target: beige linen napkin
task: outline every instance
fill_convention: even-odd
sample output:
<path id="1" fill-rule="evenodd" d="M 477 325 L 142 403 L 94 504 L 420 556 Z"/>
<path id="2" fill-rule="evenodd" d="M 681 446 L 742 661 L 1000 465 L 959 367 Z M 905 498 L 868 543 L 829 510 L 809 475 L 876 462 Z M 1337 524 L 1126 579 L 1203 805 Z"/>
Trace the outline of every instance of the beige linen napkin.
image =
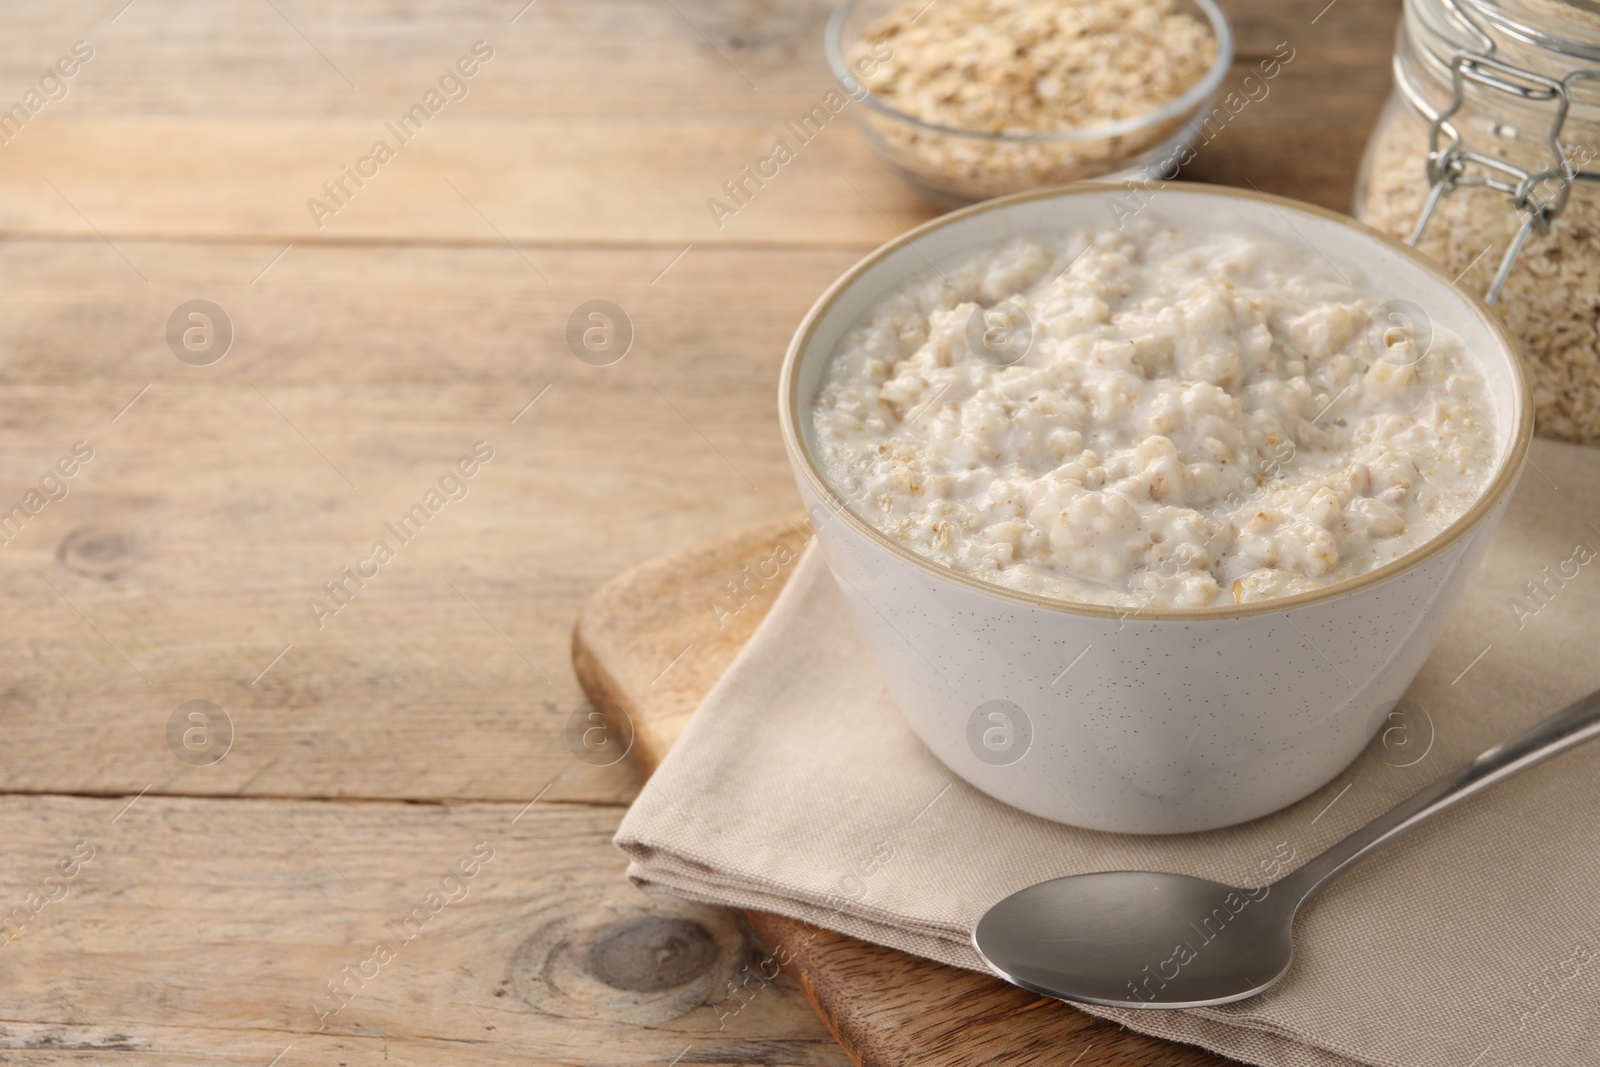
<path id="1" fill-rule="evenodd" d="M 1483 566 L 1408 696 L 1407 710 L 1343 775 L 1298 805 L 1243 826 L 1199 834 L 1157 837 L 1111 835 L 1054 824 L 1009 808 L 958 781 L 922 747 L 900 717 L 853 629 L 844 604 L 818 553 L 809 552 L 760 629 L 707 699 L 625 818 L 616 837 L 636 884 L 697 899 L 776 912 L 961 967 L 982 969 L 967 933 L 984 908 L 1015 890 L 1045 878 L 1100 869 L 1157 868 L 1249 885 L 1297 865 L 1434 778 L 1600 684 L 1600 450 L 1540 441 Z M 1296 963 L 1282 984 L 1258 998 L 1220 1008 L 1170 1012 L 1091 1009 L 1141 1032 L 1189 1042 L 1260 1065 L 1600 1064 L 1600 743 L 1573 751 L 1461 806 L 1355 867 L 1306 908 L 1296 928 Z"/>

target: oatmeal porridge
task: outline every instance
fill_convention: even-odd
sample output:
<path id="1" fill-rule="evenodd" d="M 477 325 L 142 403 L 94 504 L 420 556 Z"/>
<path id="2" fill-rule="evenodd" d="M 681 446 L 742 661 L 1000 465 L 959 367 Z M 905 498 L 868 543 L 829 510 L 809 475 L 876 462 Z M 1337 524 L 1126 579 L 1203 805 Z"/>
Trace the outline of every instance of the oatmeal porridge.
<path id="1" fill-rule="evenodd" d="M 1379 567 L 1430 540 L 1470 507 L 1489 481 L 1497 450 L 1487 386 L 1456 338 L 1362 287 L 1353 267 L 1338 268 L 1304 244 L 1270 236 L 1158 223 L 1147 216 L 1121 230 L 1042 232 L 989 248 L 910 282 L 869 309 L 838 345 L 812 412 L 821 467 L 830 485 L 866 522 L 934 562 L 989 582 L 1058 599 L 1131 607 L 1191 607 L 1250 602 L 1313 590 Z"/>

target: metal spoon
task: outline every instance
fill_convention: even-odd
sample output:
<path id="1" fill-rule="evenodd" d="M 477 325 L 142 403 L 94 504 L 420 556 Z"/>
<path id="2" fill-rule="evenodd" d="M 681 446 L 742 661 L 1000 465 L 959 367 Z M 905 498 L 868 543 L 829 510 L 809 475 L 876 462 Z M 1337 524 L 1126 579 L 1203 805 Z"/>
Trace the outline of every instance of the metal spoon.
<path id="1" fill-rule="evenodd" d="M 1488 750 L 1352 834 L 1277 882 L 1254 888 L 1233 887 L 1182 874 L 1128 871 L 1101 872 L 1058 878 L 1020 890 L 993 905 L 977 922 L 971 939 L 980 956 L 995 973 L 1020 987 L 1065 1000 L 1119 1007 L 1173 1009 L 1230 1003 L 1258 994 L 1280 981 L 1292 962 L 1292 924 L 1301 905 L 1347 868 L 1408 830 L 1501 781 L 1600 734 L 1600 691 L 1595 691 L 1513 739 Z"/>

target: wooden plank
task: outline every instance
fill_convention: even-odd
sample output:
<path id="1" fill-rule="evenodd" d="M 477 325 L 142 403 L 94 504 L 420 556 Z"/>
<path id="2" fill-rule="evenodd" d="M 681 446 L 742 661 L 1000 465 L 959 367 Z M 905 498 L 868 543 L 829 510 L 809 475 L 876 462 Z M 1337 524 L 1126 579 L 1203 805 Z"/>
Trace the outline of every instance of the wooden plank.
<path id="1" fill-rule="evenodd" d="M 0 856 L 0 978 L 8 992 L 0 1055 L 8 1063 L 372 1065 L 459 1062 L 515 1067 L 716 1062 L 842 1067 L 846 1059 L 790 981 L 765 984 L 736 1017 L 724 1007 L 756 948 L 753 936 L 730 912 L 641 894 L 621 879 L 622 860 L 608 843 L 619 812 L 613 806 L 496 804 L 322 803 L 258 798 L 223 801 L 150 797 L 97 800 L 56 797 L 0 797 L 8 846 Z"/>
<path id="2" fill-rule="evenodd" d="M 895 235 L 879 209 L 904 228 L 931 214 L 881 169 L 843 118 L 810 145 L 736 225 L 717 227 L 705 204 L 744 165 L 768 154 L 786 119 L 806 112 L 834 86 L 821 57 L 821 29 L 832 4 L 816 0 L 796 4 L 545 0 L 535 5 L 480 2 L 397 12 L 379 0 L 325 9 L 301 3 L 166 4 L 145 0 L 111 24 L 86 4 L 71 17 L 19 10 L 5 23 L 18 41 L 0 63 L 0 85 L 15 86 L 18 99 L 78 36 L 97 49 L 66 89 L 0 151 L 0 233 L 179 238 L 245 237 L 277 241 L 431 240 L 499 244 L 503 235 L 518 242 L 796 243 L 869 247 Z M 409 144 L 385 125 L 396 121 L 480 39 L 494 55 Z M 364 186 L 347 183 L 348 207 L 322 191 L 382 139 L 398 154 Z M 339 211 L 320 228 L 306 203 L 314 197 Z M 849 174 L 871 203 L 839 179 Z"/>
<path id="3" fill-rule="evenodd" d="M 252 287 L 272 247 L 121 242 L 150 285 L 102 241 L 0 243 L 0 280 L 11 296 L 0 308 L 0 512 L 19 502 L 74 441 L 92 441 L 96 457 L 0 551 L 0 595 L 10 618 L 28 620 L 0 638 L 8 740 L 0 791 L 133 794 L 142 790 L 225 795 L 528 799 L 553 782 L 551 798 L 617 801 L 631 796 L 635 779 L 579 764 L 567 746 L 566 725 L 584 700 L 566 665 L 570 627 L 583 598 L 619 569 L 794 505 L 794 492 L 773 418 L 773 372 L 794 322 L 854 253 L 694 250 L 658 279 L 673 256 L 653 250 L 552 250 L 539 254 L 548 286 L 508 249 L 295 248 Z M 214 366 L 189 367 L 166 349 L 164 322 L 180 301 L 202 295 L 233 311 L 236 347 Z M 627 307 L 636 326 L 635 349 L 613 367 L 588 366 L 565 348 L 564 320 L 580 302 L 602 296 Z M 225 761 L 200 768 L 177 761 L 165 730 L 178 705 L 206 698 L 226 709 L 238 734 Z M 490 441 L 497 455 L 418 537 L 403 546 L 385 531 L 477 440 Z M 319 629 L 306 603 L 383 538 L 397 557 Z"/>
<path id="4" fill-rule="evenodd" d="M 1237 114 L 1206 125 L 1192 165 L 1184 169 L 1184 178 L 1244 187 L 1303 200 L 1348 213 L 1366 140 L 1392 87 L 1391 60 L 1400 4 L 1391 0 L 1293 0 L 1289 2 L 1224 0 L 1222 6 L 1232 19 L 1238 44 L 1238 59 L 1222 90 L 1238 93 Z M 1294 55 L 1270 82 L 1260 81 L 1261 61 L 1288 54 Z"/>
<path id="5" fill-rule="evenodd" d="M 1208 1052 L 1145 1037 L 983 975 L 952 968 L 775 915 L 749 911 L 746 915 L 772 954 L 782 947 L 790 970 L 854 1062 L 865 1067 L 906 1063 L 929 1065 L 1075 1063 L 1084 1066 L 1215 1067 L 1227 1061 Z M 794 549 L 809 539 L 802 512 L 659 559 L 609 582 L 585 606 L 574 634 L 574 660 L 586 691 L 610 713 L 613 727 L 620 729 L 626 715 L 636 733 L 633 754 L 646 772 L 654 767 L 776 597 L 790 571 L 784 570 L 762 585 L 744 584 L 741 577 L 783 545 Z M 727 599 L 725 583 L 732 578 L 750 593 L 741 609 L 729 617 L 708 609 L 712 597 Z M 682 647 L 696 657 L 663 673 L 660 665 Z"/>
<path id="6" fill-rule="evenodd" d="M 72 82 L 66 100 L 51 103 L 46 114 L 232 116 L 241 120 L 276 115 L 382 115 L 422 94 L 477 39 L 487 42 L 496 52 L 467 97 L 485 115 L 498 118 L 535 115 L 668 117 L 687 114 L 756 119 L 815 99 L 827 74 L 822 59 L 822 27 L 833 6 L 831 0 L 673 0 L 461 0 L 447 4 L 358 0 L 331 6 L 297 0 L 138 0 L 127 7 L 91 0 L 60 0 L 50 4 L 8 5 L 0 14 L 8 45 L 0 56 L 0 88 L 17 98 L 78 38 L 92 43 L 96 56 Z"/>
<path id="7" fill-rule="evenodd" d="M 104 52 L 80 71 L 70 93 L 0 149 L 0 231 L 6 234 L 261 240 L 288 243 L 394 240 L 478 243 L 748 244 L 871 247 L 933 213 L 881 168 L 844 114 L 837 118 L 735 216 L 715 221 L 706 201 L 786 134 L 782 122 L 815 104 L 831 85 L 820 54 L 820 7 L 810 3 L 781 16 L 767 4 L 683 5 L 687 19 L 665 4 L 610 0 L 583 5 L 543 0 L 520 20 L 465 99 L 445 107 L 406 145 L 386 129 L 456 55 L 503 16 L 482 5 L 455 21 L 437 13 L 400 25 L 370 3 L 345 14 L 296 8 L 289 13 L 332 52 L 326 60 L 268 7 L 242 5 L 224 47 L 200 35 L 216 14 L 185 6 L 173 31 L 148 1 L 106 30 Z M 1262 188 L 1345 209 L 1368 129 L 1388 91 L 1388 46 L 1397 5 L 1390 0 L 1343 0 L 1312 22 L 1318 6 L 1231 0 L 1240 42 L 1238 61 L 1224 88 L 1244 91 L 1244 78 L 1284 43 L 1295 55 L 1264 95 L 1211 129 L 1188 176 Z M 337 201 L 321 188 L 370 152 L 380 138 L 398 153 L 359 188 L 348 180 Z M 13 78 L 22 79 L 55 48 L 35 29 Z M 185 80 L 159 76 L 160 64 L 193 61 Z M 766 85 L 757 92 L 736 75 L 742 62 Z M 354 71 L 352 89 L 329 64 L 342 62 Z M 338 211 L 330 217 L 307 207 L 313 197 Z"/>
<path id="8" fill-rule="evenodd" d="M 749 570 L 764 559 L 777 556 L 783 547 L 796 554 L 813 536 L 803 512 L 797 512 L 641 565 L 606 583 L 586 603 L 574 629 L 572 646 L 576 672 L 585 692 L 607 709 L 639 708 L 634 730 L 634 759 L 648 772 L 660 762 L 708 691 L 756 629 L 788 577 L 782 570 L 776 580 L 765 580 Z"/>
<path id="9" fill-rule="evenodd" d="M 0 230 L 7 234 L 199 239 L 247 238 L 281 244 L 365 241 L 549 244 L 785 244 L 871 248 L 934 214 L 877 164 L 860 138 L 836 119 L 744 209 L 719 225 L 706 205 L 744 165 L 768 155 L 781 132 L 781 120 L 482 119 L 442 113 L 422 135 L 403 145 L 386 127 L 387 112 L 356 119 L 131 117 L 42 120 L 5 148 L 7 168 L 0 172 Z M 397 154 L 359 189 L 346 178 L 345 196 L 329 195 L 322 183 L 341 179 L 340 165 L 356 166 L 381 139 Z M 313 197 L 334 214 L 307 208 Z M 207 152 L 193 157 L 194 144 L 206 144 Z"/>
<path id="10" fill-rule="evenodd" d="M 1016 1057 L 1011 1016 L 1052 1016 L 1035 1059 L 1057 1054 L 1083 1020 L 970 975 L 939 974 L 939 991 L 982 1009 L 964 1034 L 920 1017 L 921 963 L 883 960 L 767 917 L 755 920 L 767 940 L 808 939 L 796 952 L 862 969 L 797 968 L 748 997 L 727 987 L 757 955 L 748 930 L 722 912 L 638 896 L 606 839 L 640 779 L 627 763 L 590 767 L 568 749 L 567 726 L 584 699 L 565 663 L 569 620 L 606 575 L 794 504 L 771 412 L 776 363 L 791 329 L 815 295 L 862 251 L 928 215 L 838 123 L 720 231 L 704 200 L 828 87 L 819 30 L 831 0 L 559 0 L 317 6 L 302 0 L 75 0 L 0 11 L 0 101 L 16 101 L 75 39 L 93 40 L 97 56 L 0 155 L 0 385 L 0 510 L 20 501 L 72 441 L 93 440 L 96 458 L 0 552 L 0 595 L 14 624 L 0 646 L 7 752 L 0 792 L 122 794 L 114 799 L 0 796 L 9 847 L 0 860 L 0 911 L 26 903 L 65 846 L 92 839 L 97 858 L 0 953 L 9 994 L 0 1055 L 29 1062 L 484 1063 L 843 1063 L 790 982 L 802 979 L 857 1056 L 883 1056 L 889 1027 L 940 1058 L 963 1046 Z M 1393 0 L 1231 1 L 1246 65 L 1288 36 L 1301 58 L 1206 149 L 1193 173 L 1344 207 L 1366 125 L 1384 94 Z M 304 603 L 475 440 L 493 441 L 497 459 L 321 631 Z M 320 231 L 304 203 L 479 37 L 497 50 L 481 77 Z M 318 1034 L 309 999 L 424 897 L 434 877 L 480 839 L 498 852 L 467 900 L 451 905 Z M 648 642 L 657 697 L 685 709 L 757 619 L 759 604 L 669 660 Z M 222 303 L 239 328 L 234 350 L 212 367 L 178 363 L 163 336 L 172 309 L 197 296 Z M 636 346 L 613 367 L 585 365 L 565 349 L 567 316 L 589 299 L 617 301 L 636 325 Z M 215 700 L 235 727 L 232 749 L 212 766 L 180 762 L 167 739 L 179 703 Z M 1081 1062 L 1112 1048 L 1127 1062 L 1187 1062 L 1110 1032 Z M 669 734 L 642 723 L 641 750 L 659 750 Z"/>

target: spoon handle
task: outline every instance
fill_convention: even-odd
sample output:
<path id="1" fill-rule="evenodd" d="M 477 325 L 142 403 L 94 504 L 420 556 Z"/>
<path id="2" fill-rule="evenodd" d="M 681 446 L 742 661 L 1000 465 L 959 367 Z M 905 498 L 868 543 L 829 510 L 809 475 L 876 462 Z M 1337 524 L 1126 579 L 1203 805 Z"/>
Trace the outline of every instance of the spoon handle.
<path id="1" fill-rule="evenodd" d="M 1534 725 L 1523 733 L 1480 754 L 1454 772 L 1438 780 L 1332 846 L 1278 882 L 1296 908 L 1344 870 L 1413 827 L 1516 774 L 1573 747 L 1600 736 L 1600 689 Z"/>

